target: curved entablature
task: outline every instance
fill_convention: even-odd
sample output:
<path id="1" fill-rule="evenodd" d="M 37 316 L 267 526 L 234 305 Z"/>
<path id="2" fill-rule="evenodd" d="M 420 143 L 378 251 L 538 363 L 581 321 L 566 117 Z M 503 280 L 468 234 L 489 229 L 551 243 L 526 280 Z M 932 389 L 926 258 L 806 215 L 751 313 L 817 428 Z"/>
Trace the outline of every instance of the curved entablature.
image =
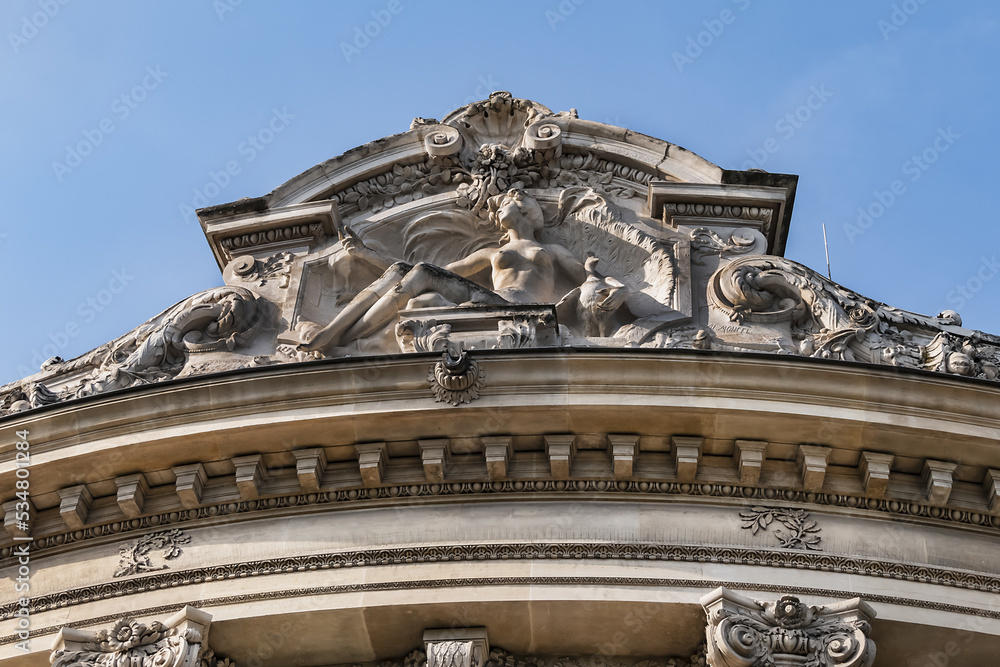
<path id="1" fill-rule="evenodd" d="M 863 610 L 872 624 L 842 646 L 864 664 L 868 635 L 893 665 L 910 650 L 933 651 L 962 631 L 971 639 L 963 654 L 985 661 L 1000 645 L 1000 569 L 993 555 L 1000 546 L 1000 385 L 926 372 L 784 356 L 692 350 L 474 350 L 483 381 L 478 398 L 456 407 L 433 398 L 438 355 L 427 353 L 250 368 L 119 391 L 8 416 L 0 424 L 0 444 L 26 433 L 31 486 L 29 517 L 22 526 L 16 499 L 4 504 L 6 535 L 0 536 L 0 576 L 15 577 L 24 539 L 31 537 L 30 663 L 17 650 L 19 600 L 0 600 L 0 665 L 43 664 L 53 644 L 55 665 L 102 664 L 103 657 L 166 650 L 182 617 L 198 620 L 187 604 L 212 615 L 211 649 L 241 665 L 256 664 L 253 638 L 277 628 L 286 635 L 263 665 L 333 665 L 397 659 L 415 649 L 421 632 L 447 625 L 486 626 L 495 645 L 534 654 L 576 655 L 633 628 L 632 621 L 657 624 L 633 635 L 614 663 L 637 667 L 642 656 L 677 656 L 661 667 L 683 665 L 704 639 L 716 666 L 737 648 L 726 637 L 745 636 L 754 652 L 817 648 L 843 628 L 801 646 L 789 641 L 831 612 Z M 0 448 L 0 488 L 13 488 L 19 465 L 11 445 Z M 111 629 L 130 645 L 95 643 L 95 631 Z M 504 619 L 555 618 L 527 629 Z M 342 632 L 312 632 L 314 628 L 358 628 Z M 119 621 L 125 608 L 140 621 Z"/>

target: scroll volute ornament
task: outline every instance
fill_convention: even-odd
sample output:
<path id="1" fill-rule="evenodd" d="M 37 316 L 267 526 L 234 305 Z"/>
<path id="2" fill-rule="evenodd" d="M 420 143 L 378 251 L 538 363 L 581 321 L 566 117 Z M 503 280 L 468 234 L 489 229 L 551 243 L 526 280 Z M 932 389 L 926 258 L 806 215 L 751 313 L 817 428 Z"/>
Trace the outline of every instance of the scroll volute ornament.
<path id="1" fill-rule="evenodd" d="M 870 667 L 875 658 L 875 644 L 870 638 L 870 620 L 876 616 L 875 611 L 859 598 L 819 607 L 805 605 L 795 596 L 783 596 L 774 603 L 760 603 L 720 587 L 700 600 L 709 619 L 706 628 L 708 663 L 713 667 Z"/>
<path id="2" fill-rule="evenodd" d="M 424 136 L 424 147 L 427 153 L 434 158 L 455 157 L 461 152 L 465 141 L 457 129 L 443 124 L 429 125 Z"/>

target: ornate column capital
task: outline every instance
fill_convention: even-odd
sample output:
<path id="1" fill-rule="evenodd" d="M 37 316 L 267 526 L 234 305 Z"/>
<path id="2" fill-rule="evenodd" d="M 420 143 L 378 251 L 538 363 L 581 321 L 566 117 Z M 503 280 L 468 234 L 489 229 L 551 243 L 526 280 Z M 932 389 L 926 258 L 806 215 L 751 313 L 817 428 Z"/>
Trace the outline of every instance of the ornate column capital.
<path id="1" fill-rule="evenodd" d="M 875 657 L 875 644 L 869 637 L 871 620 L 876 614 L 872 607 L 858 598 L 819 607 L 806 605 L 794 596 L 785 595 L 773 603 L 760 603 L 721 587 L 700 599 L 708 618 L 706 630 L 709 666 L 718 667 L 870 667 Z"/>
<path id="2" fill-rule="evenodd" d="M 423 637 L 426 649 L 427 667 L 484 667 L 489 658 L 490 653 L 486 627 L 474 628 L 434 629 L 425 631 Z"/>
<path id="3" fill-rule="evenodd" d="M 186 606 L 164 622 L 154 621 L 148 626 L 131 618 L 123 617 L 110 628 L 96 632 L 62 628 L 57 636 L 50 659 L 52 667 L 234 667 L 230 661 L 218 659 L 208 647 L 208 633 L 211 622 L 211 615 L 194 607 Z"/>

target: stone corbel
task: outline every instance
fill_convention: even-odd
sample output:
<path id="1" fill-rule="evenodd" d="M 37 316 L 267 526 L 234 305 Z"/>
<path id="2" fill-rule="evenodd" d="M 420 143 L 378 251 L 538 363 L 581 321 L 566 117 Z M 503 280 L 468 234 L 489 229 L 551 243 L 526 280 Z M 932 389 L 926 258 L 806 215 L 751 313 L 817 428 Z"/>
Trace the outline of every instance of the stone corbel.
<path id="1" fill-rule="evenodd" d="M 142 473 L 116 477 L 115 482 L 117 486 L 117 502 L 125 516 L 129 518 L 137 517 L 142 514 L 146 497 L 150 489 Z"/>
<path id="2" fill-rule="evenodd" d="M 200 507 L 204 486 L 207 481 L 207 475 L 202 462 L 174 467 L 173 471 L 176 477 L 175 491 L 179 498 L 182 506 L 186 509 L 192 509 Z"/>
<path id="3" fill-rule="evenodd" d="M 754 487 L 758 485 L 766 452 L 767 442 L 761 441 L 736 440 L 740 481 L 743 486 Z"/>
<path id="4" fill-rule="evenodd" d="M 813 665 L 828 667 L 870 667 L 875 657 L 875 644 L 870 638 L 870 621 L 876 615 L 872 607 L 858 597 L 826 606 L 809 606 L 792 596 L 783 596 L 774 603 L 760 603 L 721 587 L 700 599 L 708 619 L 706 630 L 708 663 L 713 667 L 739 667 Z"/>
<path id="5" fill-rule="evenodd" d="M 430 483 L 443 483 L 449 458 L 449 439 L 429 439 L 427 440 L 418 440 L 426 480 Z"/>
<path id="6" fill-rule="evenodd" d="M 1000 470 L 989 469 L 986 473 L 983 483 L 991 513 L 996 515 L 1000 515 Z"/>
<path id="7" fill-rule="evenodd" d="M 489 657 L 490 650 L 487 638 L 487 630 L 483 626 L 474 628 L 463 628 L 426 630 L 423 637 L 426 651 L 427 667 L 484 667 Z"/>
<path id="8" fill-rule="evenodd" d="M 358 455 L 359 468 L 362 482 L 365 487 L 376 487 L 382 483 L 387 457 L 387 445 L 384 441 L 374 443 L 362 443 L 354 445 Z"/>
<path id="9" fill-rule="evenodd" d="M 263 481 L 262 454 L 245 455 L 231 459 L 236 469 L 236 484 L 242 500 L 251 500 L 259 497 Z"/>
<path id="10" fill-rule="evenodd" d="M 296 470 L 301 490 L 305 492 L 318 492 L 322 486 L 327 463 L 324 448 L 308 448 L 310 449 L 293 450 L 292 454 L 296 457 Z"/>
<path id="11" fill-rule="evenodd" d="M 575 453 L 575 436 L 571 434 L 552 434 L 544 436 L 546 452 L 549 459 L 551 476 L 555 479 L 569 479 L 572 462 Z"/>
<path id="12" fill-rule="evenodd" d="M 861 452 L 860 470 L 864 485 L 866 494 L 878 498 L 884 497 L 887 489 L 891 471 L 890 466 L 895 456 L 889 454 L 866 452 Z"/>
<path id="13" fill-rule="evenodd" d="M 672 436 L 671 441 L 678 480 L 682 482 L 692 482 L 696 479 L 703 441 L 702 437 Z"/>
<path id="14" fill-rule="evenodd" d="M 633 434 L 609 434 L 612 456 L 614 477 L 618 480 L 627 480 L 633 476 L 634 464 L 638 454 L 638 436 Z"/>
<path id="15" fill-rule="evenodd" d="M 931 460 L 925 460 L 922 477 L 922 481 L 928 502 L 937 505 L 946 505 L 951 493 L 953 484 L 953 472 L 957 468 L 957 464 L 950 462 Z"/>
<path id="16" fill-rule="evenodd" d="M 513 457 L 512 441 L 511 436 L 488 436 L 482 438 L 488 474 L 491 481 L 504 481 L 507 477 L 510 462 Z"/>
<path id="17" fill-rule="evenodd" d="M 822 489 L 827 471 L 828 461 L 831 449 L 827 447 L 803 444 L 799 446 L 797 459 L 800 472 L 802 489 L 815 492 Z"/>
<path id="18" fill-rule="evenodd" d="M 208 647 L 208 636 L 211 623 L 211 615 L 194 607 L 186 606 L 163 622 L 154 622 L 147 626 L 130 618 L 122 618 L 109 629 L 94 632 L 62 627 L 56 638 L 50 658 L 52 667 L 104 667 L 110 665 L 128 665 L 132 667 L 214 667 L 231 662 L 218 659 Z"/>
<path id="19" fill-rule="evenodd" d="M 2 505 L 4 516 L 4 527 L 13 538 L 18 539 L 28 538 L 35 518 L 35 508 L 31 502 L 27 500 L 27 521 L 23 519 L 25 512 L 23 507 L 19 510 L 17 506 L 24 501 L 16 500 L 12 500 Z"/>
<path id="20" fill-rule="evenodd" d="M 60 501 L 59 512 L 67 526 L 73 530 L 81 529 L 85 526 L 90 507 L 93 499 L 86 485 L 79 485 L 58 490 Z"/>

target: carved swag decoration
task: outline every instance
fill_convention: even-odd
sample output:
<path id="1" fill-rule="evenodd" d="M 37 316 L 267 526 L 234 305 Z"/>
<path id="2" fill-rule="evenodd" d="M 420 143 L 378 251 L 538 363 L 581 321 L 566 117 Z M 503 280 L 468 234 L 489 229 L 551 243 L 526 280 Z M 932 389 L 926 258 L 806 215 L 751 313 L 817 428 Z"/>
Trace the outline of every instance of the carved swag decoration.
<path id="1" fill-rule="evenodd" d="M 817 667 L 870 667 L 875 657 L 875 644 L 869 637 L 871 629 L 869 621 L 876 616 L 874 610 L 858 598 L 826 606 L 808 606 L 792 595 L 783 596 L 774 603 L 760 603 L 720 587 L 701 600 L 709 620 L 706 629 L 708 663 L 714 667 L 775 667 L 786 666 Z"/>
<path id="2" fill-rule="evenodd" d="M 510 92 L 492 93 L 488 100 L 463 107 L 442 120 L 415 118 L 411 126 L 422 134 L 427 158 L 422 163 L 405 165 L 397 164 L 389 172 L 364 180 L 336 193 L 332 198 L 340 203 L 342 216 L 348 217 L 359 211 L 375 213 L 431 195 L 454 190 L 458 194 L 457 205 L 485 218 L 486 199 L 511 189 L 587 186 L 615 199 L 643 195 L 652 175 L 636 168 L 598 158 L 588 152 L 563 156 L 563 133 L 566 121 L 577 116 L 575 111 L 555 113 L 532 101 L 512 97 Z"/>

